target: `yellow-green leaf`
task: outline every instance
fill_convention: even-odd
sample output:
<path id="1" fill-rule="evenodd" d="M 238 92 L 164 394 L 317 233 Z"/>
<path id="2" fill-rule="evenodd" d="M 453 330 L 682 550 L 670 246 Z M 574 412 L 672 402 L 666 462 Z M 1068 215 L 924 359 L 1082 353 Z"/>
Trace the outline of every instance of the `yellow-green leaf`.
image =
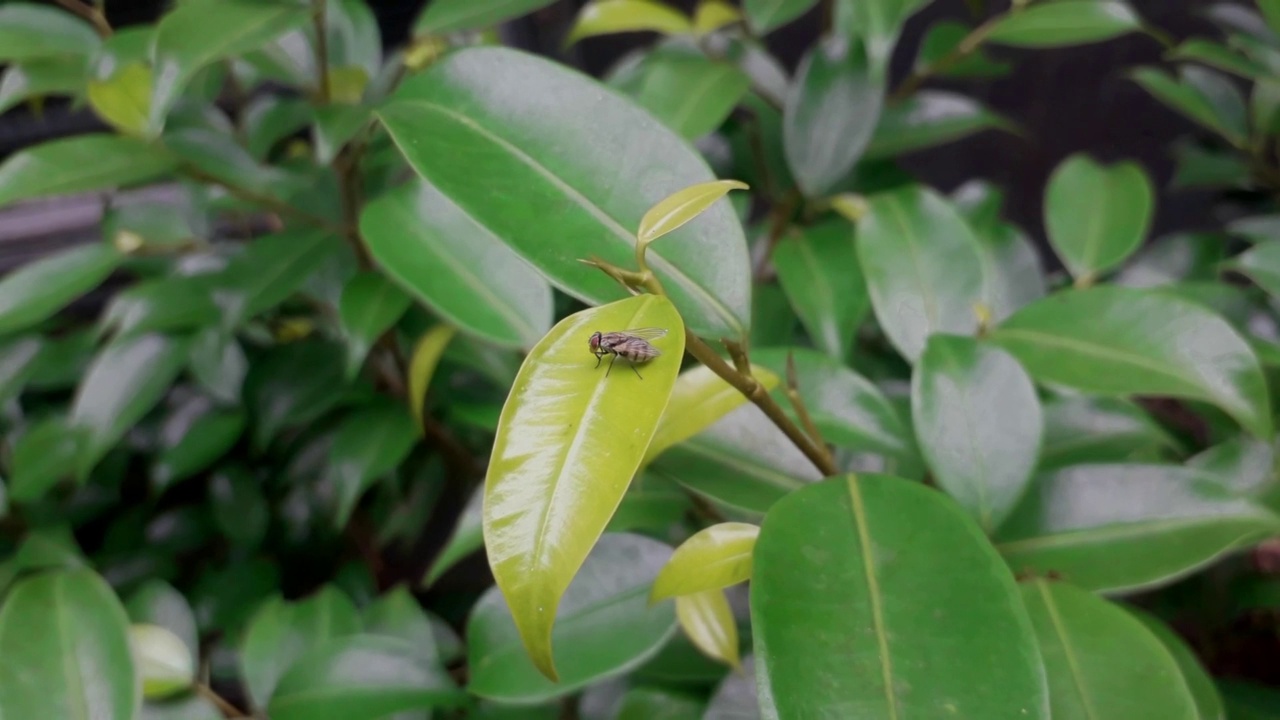
<path id="1" fill-rule="evenodd" d="M 666 450 L 698 434 L 735 409 L 748 401 L 746 396 L 704 365 L 680 374 L 669 403 L 644 460 L 645 465 Z M 766 391 L 772 391 L 779 383 L 778 376 L 766 368 L 753 365 L 752 374 Z"/>
<path id="2" fill-rule="evenodd" d="M 565 41 L 567 46 L 587 37 L 624 32 L 653 31 L 669 34 L 685 33 L 692 30 L 692 22 L 685 14 L 663 3 L 652 0 L 599 0 L 585 6 L 579 14 Z"/>
<path id="3" fill-rule="evenodd" d="M 662 236 L 675 230 L 696 217 L 733 189 L 748 189 L 748 185 L 740 181 L 732 180 L 716 180 L 686 187 L 668 196 L 656 204 L 642 217 L 637 234 L 637 238 L 641 245 L 647 245 Z"/>
<path id="4" fill-rule="evenodd" d="M 195 674 L 195 667 L 191 652 L 182 639 L 166 628 L 149 623 L 139 623 L 130 625 L 129 632 L 130 646 L 136 670 L 141 680 L 143 696 L 147 699 L 160 699 L 170 697 L 190 687 Z"/>
<path id="5" fill-rule="evenodd" d="M 558 679 L 552 656 L 551 631 L 560 599 L 618 506 L 649 445 L 673 390 L 684 350 L 684 323 L 672 303 L 663 296 L 640 295 L 576 313 L 560 321 L 530 352 L 517 375 L 499 421 L 485 484 L 483 531 L 488 558 L 495 580 L 510 608 L 527 653 L 541 673 L 553 681 Z M 632 368 L 625 358 L 592 358 L 589 345 L 591 334 L 647 327 L 662 328 L 668 333 L 650 341 L 661 354 Z"/>
<path id="6" fill-rule="evenodd" d="M 686 540 L 676 551 L 655 580 L 650 595 L 651 602 L 709 590 L 718 590 L 750 579 L 752 570 L 752 554 L 760 527 L 748 523 L 726 522 L 703 529 Z"/>
<path id="7" fill-rule="evenodd" d="M 121 69 L 106 80 L 91 79 L 87 86 L 88 102 L 96 114 L 109 124 L 126 134 L 147 137 L 153 134 L 149 125 L 152 70 L 145 63 L 133 62 Z"/>
<path id="8" fill-rule="evenodd" d="M 424 428 L 424 401 L 432 376 L 445 349 L 456 332 L 453 326 L 441 323 L 423 335 L 416 345 L 410 364 L 408 381 L 409 389 L 409 400 L 414 418 L 419 428 Z"/>
<path id="9" fill-rule="evenodd" d="M 705 35 L 725 26 L 739 22 L 742 16 L 739 10 L 733 6 L 720 0 L 705 0 L 697 6 L 694 15 L 693 28 L 696 35 Z"/>
<path id="10" fill-rule="evenodd" d="M 675 603 L 677 618 L 682 629 L 696 647 L 702 652 L 713 659 L 725 662 L 735 668 L 740 667 L 737 627 L 727 598 L 723 590 L 711 590 L 678 597 Z"/>

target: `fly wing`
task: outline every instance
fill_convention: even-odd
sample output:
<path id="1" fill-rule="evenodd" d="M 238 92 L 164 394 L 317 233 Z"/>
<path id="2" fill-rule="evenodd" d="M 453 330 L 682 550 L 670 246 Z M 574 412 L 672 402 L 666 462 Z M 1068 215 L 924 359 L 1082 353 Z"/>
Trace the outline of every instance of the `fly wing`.
<path id="1" fill-rule="evenodd" d="M 630 329 L 623 331 L 623 334 L 642 339 L 647 341 L 657 339 L 666 335 L 668 331 L 663 328 L 650 327 L 646 328 Z"/>

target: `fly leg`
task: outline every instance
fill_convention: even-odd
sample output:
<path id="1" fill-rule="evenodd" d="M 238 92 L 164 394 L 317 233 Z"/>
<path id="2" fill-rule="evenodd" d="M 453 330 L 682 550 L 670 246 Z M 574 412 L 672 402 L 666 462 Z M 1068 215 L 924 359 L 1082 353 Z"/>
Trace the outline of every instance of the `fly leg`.
<path id="1" fill-rule="evenodd" d="M 614 362 L 615 362 L 617 358 L 617 354 L 614 354 L 611 360 L 610 366 L 608 368 L 606 372 L 606 378 L 607 378 Z"/>
<path id="2" fill-rule="evenodd" d="M 598 369 L 603 357 L 603 353 L 599 353 L 595 356 L 597 356 L 597 364 L 594 369 Z"/>
<path id="3" fill-rule="evenodd" d="M 635 363 L 629 360 L 629 364 L 632 368 L 638 378 L 643 379 L 636 368 Z"/>

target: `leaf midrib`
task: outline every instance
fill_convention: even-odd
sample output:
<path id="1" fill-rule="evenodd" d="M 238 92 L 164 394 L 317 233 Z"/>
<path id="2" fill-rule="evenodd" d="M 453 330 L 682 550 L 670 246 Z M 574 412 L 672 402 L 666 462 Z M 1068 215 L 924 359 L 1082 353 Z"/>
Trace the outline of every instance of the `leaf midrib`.
<path id="1" fill-rule="evenodd" d="M 887 706 L 889 720 L 898 720 L 899 716 L 898 707 L 893 682 L 894 675 L 887 634 L 878 579 L 876 575 L 867 518 L 861 494 L 858 480 L 851 475 L 847 482 L 854 522 L 859 541 L 859 550 L 868 591 L 868 596 L 879 654 L 885 698 Z"/>
<path id="2" fill-rule="evenodd" d="M 1044 345 L 1074 350 L 1083 354 L 1127 364 L 1179 382 L 1199 387 L 1198 378 L 1184 376 L 1140 355 L 1117 350 L 1087 341 L 1033 330 L 1014 328 L 1003 328 L 996 331 L 996 338 L 1021 338 Z"/>
<path id="3" fill-rule="evenodd" d="M 1070 669 L 1073 684 L 1076 688 L 1082 706 L 1087 717 L 1095 720 L 1098 716 L 1094 709 L 1092 699 L 1086 687 L 1075 651 L 1054 601 L 1047 590 L 1047 583 L 1041 580 L 1036 582 L 1036 588 L 1044 604 L 1046 612 L 1061 644 L 1063 654 Z"/>

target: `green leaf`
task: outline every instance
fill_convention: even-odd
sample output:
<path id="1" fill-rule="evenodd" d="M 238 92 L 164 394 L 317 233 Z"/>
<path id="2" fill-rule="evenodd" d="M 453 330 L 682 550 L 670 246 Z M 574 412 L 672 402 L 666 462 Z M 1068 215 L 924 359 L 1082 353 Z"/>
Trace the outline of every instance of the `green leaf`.
<path id="1" fill-rule="evenodd" d="M 195 674 L 195 666 L 192 654 L 181 638 L 166 628 L 150 624 L 132 624 L 129 628 L 129 638 L 135 668 L 142 685 L 143 697 L 149 700 L 172 697 L 191 687 Z"/>
<path id="2" fill-rule="evenodd" d="M 84 432 L 77 473 L 80 478 L 86 477 L 90 469 L 145 415 L 159 402 L 184 365 L 188 346 L 188 340 L 156 334 L 147 334 L 109 344 L 97 355 L 78 388 L 69 414 L 69 425 Z"/>
<path id="3" fill-rule="evenodd" d="M 716 686 L 701 720 L 759 720 L 761 716 L 755 679 L 756 675 L 755 655 L 746 655 L 741 662 L 741 672 L 730 673 Z"/>
<path id="4" fill-rule="evenodd" d="M 567 46 L 587 37 L 626 32 L 653 31 L 665 34 L 679 34 L 692 32 L 691 19 L 678 10 L 658 0 L 593 0 L 580 11 L 565 40 Z"/>
<path id="5" fill-rule="evenodd" d="M 1140 68 L 1130 72 L 1130 77 L 1161 102 L 1199 124 L 1222 135 L 1234 144 L 1240 145 L 1246 140 L 1240 128 L 1232 126 L 1229 118 L 1223 116 L 1213 98 L 1206 94 L 1207 85 L 1200 86 L 1190 81 L 1198 76 L 1194 72 L 1197 68 L 1183 66 L 1181 79 L 1175 79 L 1155 68 Z M 1205 79 L 1204 70 L 1199 79 Z"/>
<path id="6" fill-rule="evenodd" d="M 361 214 L 360 228 L 372 256 L 389 278 L 457 327 L 504 347 L 531 347 L 551 326 L 553 316 L 552 291 L 545 279 L 500 238 L 429 183 L 416 179 L 373 200 Z"/>
<path id="7" fill-rule="evenodd" d="M 418 432 L 413 420 L 402 404 L 386 399 L 371 403 L 346 417 L 338 429 L 328 454 L 326 475 L 336 494 L 336 527 L 344 527 L 360 497 L 375 480 L 393 470 L 408 454 L 418 439 Z"/>
<path id="8" fill-rule="evenodd" d="M 85 79 L 84 59 L 69 57 L 52 57 L 11 64 L 0 74 L 0 114 L 29 99 L 50 96 L 75 96 L 83 90 Z"/>
<path id="9" fill-rule="evenodd" d="M 1192 697 L 1171 655 L 1141 623 L 1121 608 L 1069 584 L 1036 579 L 1021 585 L 1022 596 L 1036 632 L 1048 684 L 1053 718 L 1068 720 L 1075 718 L 1130 718 L 1135 713 L 1174 720 L 1194 720 L 1199 717 Z"/>
<path id="10" fill-rule="evenodd" d="M 279 97 L 274 95 L 261 95 L 248 102 L 242 113 L 243 132 L 247 148 L 253 156 L 259 160 L 265 160 L 273 148 L 283 139 L 293 135 L 308 125 L 314 118 L 314 111 L 304 99 Z"/>
<path id="11" fill-rule="evenodd" d="M 91 133 L 46 142 L 14 153 L 0 164 L 0 206 L 27 199 L 110 189 L 142 182 L 169 173 L 175 166 L 173 158 L 159 148 L 134 138 L 98 133 Z"/>
<path id="12" fill-rule="evenodd" d="M 141 697 L 127 636 L 128 620 L 111 587 L 92 570 L 59 570 L 43 572 L 18 582 L 8 594 L 0 612 L 0 665 L 8 666 L 0 674 L 0 717 L 56 720 L 133 720 Z"/>
<path id="13" fill-rule="evenodd" d="M 736 669 L 739 665 L 739 641 L 737 627 L 731 606 L 723 590 L 710 590 L 675 597 L 675 608 L 680 627 L 693 644 L 707 657 L 727 664 Z"/>
<path id="14" fill-rule="evenodd" d="M 337 238 L 321 230 L 305 228 L 297 228 L 258 237 L 231 260 L 220 274 L 226 287 L 220 289 L 220 302 L 225 302 L 230 309 L 228 322 L 237 322 L 254 316 L 276 306 L 294 294 L 341 246 Z"/>
<path id="15" fill-rule="evenodd" d="M 992 321 L 998 323 L 1026 304 L 1043 297 L 1046 293 L 1046 284 L 1039 253 L 1025 233 L 1009 223 L 996 223 L 990 228 L 973 228 L 983 272 L 983 300 L 991 314 Z"/>
<path id="16" fill-rule="evenodd" d="M 1276 708 L 1280 706 L 1280 691 L 1258 683 L 1236 680 L 1218 680 L 1218 687 L 1222 694 L 1229 720 L 1275 720 L 1279 715 Z"/>
<path id="17" fill-rule="evenodd" d="M 511 703 L 529 704 L 566 695 L 595 682 L 627 672 L 654 655 L 676 631 L 673 605 L 648 606 L 645 595 L 651 583 L 671 554 L 669 546 L 638 535 L 612 533 L 602 535 L 558 605 L 553 634 L 559 682 L 552 682 L 531 662 L 500 588 L 490 588 L 475 605 L 467 625 L 468 666 L 473 669 L 468 690 L 475 695 Z"/>
<path id="18" fill-rule="evenodd" d="M 1233 494 L 1249 497 L 1258 497 L 1266 494 L 1276 486 L 1276 449 L 1271 443 L 1263 442 L 1248 436 L 1237 436 L 1206 449 L 1187 460 L 1187 467 L 1211 473 Z"/>
<path id="19" fill-rule="evenodd" d="M 751 80 L 738 66 L 727 61 L 712 59 L 694 48 L 662 46 L 647 54 L 625 77 L 611 80 L 610 84 L 632 96 L 636 102 L 685 139 L 694 141 L 718 129 L 749 90 Z"/>
<path id="20" fill-rule="evenodd" d="M 774 29 L 797 19 L 816 4 L 818 0 L 744 0 L 743 9 L 755 34 L 763 35 Z"/>
<path id="21" fill-rule="evenodd" d="M 1211 474 L 1178 466 L 1129 463 L 1077 465 L 1043 475 L 1000 532 L 998 548 L 1014 570 L 1052 571 L 1075 584 L 1090 590 L 1127 591 L 1165 585 L 1191 573 L 1235 549 L 1278 530 L 1280 519 L 1250 501 L 1225 494 Z"/>
<path id="22" fill-rule="evenodd" d="M 377 272 L 365 271 L 354 275 L 344 286 L 339 306 L 339 315 L 347 341 L 347 349 L 345 373 L 348 380 L 353 379 L 358 373 L 369 351 L 380 337 L 395 324 L 408 308 L 411 301 L 408 295 Z"/>
<path id="23" fill-rule="evenodd" d="M 211 702 L 193 694 L 188 696 L 172 700 L 148 702 L 143 703 L 139 720 L 221 720 L 225 717 Z"/>
<path id="24" fill-rule="evenodd" d="M 876 74 L 882 76 L 887 73 L 889 60 L 903 26 L 907 19 L 929 1 L 927 0 L 877 0 L 870 2 L 863 0 L 834 0 L 832 25 L 837 32 L 847 37 L 860 39 L 867 44 L 870 60 Z"/>
<path id="25" fill-rule="evenodd" d="M 975 307 L 982 299 L 984 288 L 983 270 L 973 233 L 954 207 L 932 190 L 915 185 L 871 196 L 867 214 L 859 224 L 858 251 L 875 314 L 888 339 L 907 361 L 916 362 L 930 334 L 941 332 L 964 335 L 973 333 L 979 325 Z"/>
<path id="26" fill-rule="evenodd" d="M 640 246 L 647 246 L 659 238 L 672 232 L 703 214 L 719 200 L 733 189 L 745 190 L 749 188 L 746 184 L 736 180 L 715 180 L 685 187 L 662 199 L 647 211 L 640 221 L 636 236 Z"/>
<path id="27" fill-rule="evenodd" d="M 289 602 L 274 598 L 265 603 L 255 612 L 246 629 L 240 651 L 242 676 L 255 707 L 266 708 L 268 700 L 273 700 L 278 684 L 298 659 L 316 657 L 316 650 L 328 640 L 359 633 L 361 628 L 359 613 L 350 599 L 335 587 L 330 585 L 305 599 Z"/>
<path id="28" fill-rule="evenodd" d="M 423 657 L 406 639 L 374 635 L 354 635 L 335 639 L 319 645 L 293 665 L 281 679 L 267 711 L 273 720 L 341 720 L 386 718 L 400 712 L 459 704 L 462 695 L 445 672 Z"/>
<path id="29" fill-rule="evenodd" d="M 1104 166 L 1079 153 L 1061 163 L 1050 178 L 1045 200 L 1045 224 L 1054 248 L 1075 278 L 1091 278 L 1122 263 L 1142 244 L 1150 227 L 1153 213 L 1154 193 L 1150 181 L 1140 165 L 1130 162 Z"/>
<path id="30" fill-rule="evenodd" d="M 783 138 L 787 162 L 801 190 L 810 198 L 824 195 L 849 174 L 869 143 L 881 113 L 884 89 L 883 80 L 872 74 L 864 47 L 839 37 L 830 37 L 820 42 L 802 60 L 785 104 Z"/>
<path id="31" fill-rule="evenodd" d="M 886 107 L 880 117 L 863 157 L 869 160 L 884 159 L 956 141 L 979 132 L 990 129 L 1012 130 L 1012 123 L 970 98 L 956 93 L 926 90 L 914 94 L 901 103 Z"/>
<path id="32" fill-rule="evenodd" d="M 1202 400 L 1216 404 L 1258 437 L 1270 438 L 1272 431 L 1267 386 L 1256 357 L 1246 341 L 1225 320 L 1195 302 L 1156 290 L 1106 286 L 1058 293 L 1022 308 L 991 334 L 992 340 L 1013 354 L 1035 379 L 1104 395 L 1161 395 Z"/>
<path id="33" fill-rule="evenodd" d="M 193 612 L 185 597 L 167 582 L 154 578 L 149 580 L 132 592 L 124 605 L 132 623 L 146 623 L 166 628 L 180 639 L 193 657 L 199 656 L 199 646 L 197 628 Z"/>
<path id="34" fill-rule="evenodd" d="M 1141 19 L 1127 4 L 1118 0 L 1062 0 L 1022 8 L 1007 14 L 992 28 L 986 39 L 990 42 L 1023 48 L 1043 48 L 1085 44 L 1108 40 L 1141 29 Z"/>
<path id="35" fill-rule="evenodd" d="M 1022 497 L 1036 464 L 1044 423 L 1034 384 L 1016 360 L 1003 351 L 968 338 L 938 334 L 930 338 L 912 377 L 912 416 L 919 447 L 938 484 L 976 519 L 988 533 L 998 526 Z"/>
<path id="36" fill-rule="evenodd" d="M 711 590 L 718 590 L 751 579 L 752 555 L 759 532 L 759 526 L 745 523 L 725 522 L 710 526 L 694 534 L 678 547 L 657 577 L 650 592 L 650 602 Z"/>
<path id="37" fill-rule="evenodd" d="M 443 34 L 490 27 L 527 14 L 551 4 L 555 0 L 433 0 L 414 24 L 413 31 L 415 36 L 426 34 Z"/>
<path id="38" fill-rule="evenodd" d="M 1218 720 L 1225 717 L 1222 701 L 1217 689 L 1207 671 L 1188 644 L 1167 625 L 1154 615 L 1135 606 L 1126 606 L 1126 610 L 1143 624 L 1149 632 L 1157 638 L 1178 665 L 1183 679 L 1195 702 L 1200 720 Z"/>
<path id="39" fill-rule="evenodd" d="M 1000 77 L 1006 75 L 1012 67 L 1010 63 L 992 59 L 985 54 L 980 46 L 963 58 L 947 63 L 939 62 L 957 52 L 960 45 L 972 31 L 971 27 L 955 21 L 943 20 L 930 26 L 922 40 L 915 66 L 917 72 L 932 72 L 943 77 Z"/>
<path id="40" fill-rule="evenodd" d="M 151 469 L 151 481 L 155 489 L 162 490 L 207 468 L 234 447 L 241 437 L 247 424 L 247 416 L 239 408 L 227 410 L 211 410 L 192 420 L 185 417 L 175 418 L 176 422 L 163 429 L 161 441 L 165 447 L 155 459 Z"/>
<path id="41" fill-rule="evenodd" d="M 68 426 L 65 418 L 59 415 L 53 415 L 39 421 L 19 437 L 14 445 L 9 490 L 9 500 L 20 503 L 37 500 L 61 480 L 75 475 L 82 448 L 87 440 L 85 431 Z"/>
<path id="42" fill-rule="evenodd" d="M 274 0 L 186 0 L 162 17 L 157 29 L 154 53 L 157 80 L 152 101 L 153 122 L 164 115 L 197 71 L 214 62 L 261 48 L 270 40 L 306 22 L 311 14 L 303 4 Z"/>
<path id="43" fill-rule="evenodd" d="M 98 286 L 123 262 L 126 257 L 109 245 L 94 243 L 57 252 L 25 265 L 0 279 L 0 335 L 16 333 L 45 321 L 76 299 Z"/>
<path id="44" fill-rule="evenodd" d="M 805 228 L 800 234 L 783 238 L 774 248 L 772 259 L 782 287 L 810 337 L 821 350 L 836 360 L 848 362 L 856 332 L 870 310 L 870 299 L 858 259 L 854 226 L 841 218 Z"/>
<path id="45" fill-rule="evenodd" d="M 684 330 L 680 315 L 664 296 L 642 295 L 569 315 L 533 348 L 522 365 L 503 410 L 486 477 L 484 511 L 485 544 L 496 581 L 511 608 L 529 654 L 541 672 L 556 680 L 550 644 L 554 611 L 577 570 L 613 514 L 646 451 L 674 387 L 684 348 Z M 622 366 L 618 378 L 611 378 L 611 369 L 593 367 L 586 342 L 593 333 L 648 327 L 663 328 L 667 336 L 652 341 L 661 354 L 645 363 L 644 375 Z"/>
<path id="46" fill-rule="evenodd" d="M 589 304 L 603 304 L 628 294 L 603 272 L 585 270 L 579 260 L 594 256 L 623 267 L 634 261 L 634 231 L 643 215 L 657 202 L 688 185 L 715 179 L 703 160 L 680 138 L 632 103 L 579 74 L 543 59 L 510 49 L 470 47 L 448 55 L 425 71 L 406 80 L 378 115 L 413 168 L 473 219 L 501 239 L 567 293 Z M 749 259 L 740 224 L 729 204 L 724 202 L 678 230 L 646 257 L 691 331 L 711 337 L 743 337 L 750 313 Z M 575 147 L 570 155 L 555 148 Z M 622 132 L 628 142 L 617 144 Z M 618 167 L 629 168 L 624 178 Z"/>
<path id="47" fill-rule="evenodd" d="M 141 281 L 114 295 L 101 316 L 99 327 L 103 333 L 113 332 L 117 340 L 150 332 L 171 332 L 196 329 L 219 324 L 223 315 L 215 299 L 215 289 L 208 276 L 199 275 L 193 277 L 177 276 Z"/>
<path id="48" fill-rule="evenodd" d="M 342 349 L 322 341 L 307 340 L 283 345 L 272 349 L 251 366 L 244 384 L 245 404 L 250 409 L 254 424 L 252 431 L 254 445 L 262 449 L 281 430 L 288 426 L 304 424 L 322 415 L 341 399 L 336 391 L 342 387 Z"/>
<path id="49" fill-rule="evenodd" d="M 1200 38 L 1191 38 L 1181 43 L 1167 54 L 1168 58 L 1181 60 L 1194 61 L 1232 73 L 1249 80 L 1256 80 L 1270 74 L 1266 66 L 1251 59 L 1248 55 L 1240 53 L 1233 49 L 1213 41 Z"/>
<path id="50" fill-rule="evenodd" d="M 252 549 L 258 547 L 267 532 L 271 518 L 269 506 L 257 479 L 248 471 L 235 465 L 218 470 L 209 479 L 209 506 L 215 522 L 224 536 L 233 546 Z"/>
<path id="51" fill-rule="evenodd" d="M 439 666 L 443 666 L 447 662 L 438 648 L 432 622 L 414 597 L 404 585 L 398 585 L 368 605 L 364 611 L 364 625 L 366 634 L 383 635 L 407 640 L 422 657 Z"/>
<path id="52" fill-rule="evenodd" d="M 134 62 L 118 70 L 109 79 L 90 79 L 87 85 L 87 98 L 91 107 L 98 116 L 124 134 L 148 138 L 153 137 L 157 134 L 149 119 L 151 94 L 153 79 L 151 67 L 141 62 Z"/>
<path id="53" fill-rule="evenodd" d="M 324 164 L 331 164 L 345 146 L 371 119 L 371 111 L 365 106 L 330 105 L 316 109 L 313 133 L 317 162 Z"/>
<path id="54" fill-rule="evenodd" d="M 326 8 L 326 30 L 328 57 L 331 69 L 360 70 L 368 79 L 378 75 L 382 58 L 382 49 L 377 17 L 370 6 L 362 0 L 336 0 Z"/>
<path id="55" fill-rule="evenodd" d="M 248 369 L 248 361 L 243 350 L 233 336 L 224 335 L 218 328 L 208 328 L 194 336 L 190 348 L 188 360 L 191 374 L 204 390 L 217 400 L 225 404 L 234 404 L 239 402 L 245 375 Z"/>
<path id="56" fill-rule="evenodd" d="M 440 360 L 456 333 L 452 326 L 442 323 L 432 328 L 420 338 L 415 346 L 410 363 L 408 382 L 409 403 L 416 424 L 425 434 L 426 430 L 424 417 L 426 396 L 432 379 Z"/>
<path id="57" fill-rule="evenodd" d="M 36 370 L 36 363 L 45 344 L 39 336 L 16 336 L 0 341 L 0 403 L 18 395 L 23 389 L 28 380 Z M 0 292 L 3 288 L 3 283 L 0 283 Z"/>
<path id="58" fill-rule="evenodd" d="M 1118 398 L 1066 395 L 1053 398 L 1044 403 L 1044 430 L 1039 469 L 1048 470 L 1088 462 L 1117 462 L 1154 449 L 1176 446 L 1174 441 L 1157 423 L 1140 408 L 1129 401 Z"/>
<path id="59" fill-rule="evenodd" d="M 1273 297 L 1280 297 L 1280 239 L 1261 241 L 1231 260 L 1226 266 L 1243 274 Z M 4 284 L 0 284 L 1 292 Z"/>
<path id="60" fill-rule="evenodd" d="M 954 717 L 1048 717 L 1048 692 L 1038 664 L 1032 627 L 1020 605 L 1014 581 L 976 524 L 943 495 L 919 484 L 884 475 L 864 474 L 829 479 L 791 494 L 769 510 L 757 542 L 750 602 L 762 714 L 771 717 L 819 717 L 832 707 L 860 708 L 859 712 L 874 717 L 927 717 L 937 712 L 941 697 Z M 955 662 L 957 649 L 983 662 Z M 921 624 L 922 617 L 936 618 L 940 622 Z"/>
<path id="61" fill-rule="evenodd" d="M 101 45 L 101 41 L 90 24 L 67 12 L 49 5 L 21 2 L 12 2 L 0 7 L 0 63 L 5 63 L 62 56 L 88 57 Z"/>
<path id="62" fill-rule="evenodd" d="M 679 375 L 667 406 L 642 463 L 646 464 L 666 450 L 698 434 L 729 413 L 749 400 L 744 394 L 705 366 L 698 366 Z M 779 377 L 763 367 L 752 367 L 752 376 L 769 392 L 779 385 Z"/>

